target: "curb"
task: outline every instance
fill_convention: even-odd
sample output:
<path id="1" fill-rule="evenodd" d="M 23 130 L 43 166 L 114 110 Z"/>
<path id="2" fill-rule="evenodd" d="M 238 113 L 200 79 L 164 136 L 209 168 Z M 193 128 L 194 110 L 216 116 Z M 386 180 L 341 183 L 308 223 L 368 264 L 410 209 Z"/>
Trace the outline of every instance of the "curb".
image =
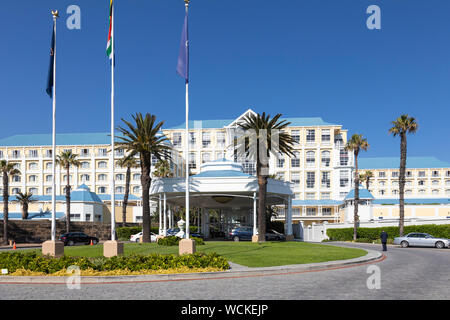
<path id="1" fill-rule="evenodd" d="M 231 264 L 235 267 L 227 271 L 196 273 L 147 275 L 129 276 L 102 276 L 98 277 L 90 276 L 85 276 L 75 279 L 74 276 L 63 277 L 49 276 L 0 276 L 0 284 L 40 284 L 63 285 L 76 283 L 83 284 L 108 284 L 131 283 L 161 282 L 176 281 L 192 281 L 197 280 L 220 279 L 240 278 L 282 275 L 322 271 L 360 266 L 361 265 L 383 261 L 387 257 L 380 252 L 364 249 L 368 252 L 365 256 L 353 259 L 332 261 L 318 263 L 291 265 L 271 267 L 261 267 L 253 268 Z"/>

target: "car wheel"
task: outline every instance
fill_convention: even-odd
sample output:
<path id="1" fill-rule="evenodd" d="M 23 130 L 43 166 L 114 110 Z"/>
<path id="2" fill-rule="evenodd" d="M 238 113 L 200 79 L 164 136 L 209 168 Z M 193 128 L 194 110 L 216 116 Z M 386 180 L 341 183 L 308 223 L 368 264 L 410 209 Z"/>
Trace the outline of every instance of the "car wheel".
<path id="1" fill-rule="evenodd" d="M 435 247 L 439 249 L 442 249 L 444 247 L 444 243 L 442 241 L 438 241 L 437 243 L 436 241 Z"/>
<path id="2" fill-rule="evenodd" d="M 238 236 L 234 236 L 233 240 L 237 242 L 240 240 Z"/>
<path id="3" fill-rule="evenodd" d="M 69 246 L 73 246 L 74 244 L 74 243 L 71 239 L 68 243 Z"/>
<path id="4" fill-rule="evenodd" d="M 410 245 L 409 244 L 407 241 L 402 241 L 401 243 L 401 247 L 406 248 Z"/>

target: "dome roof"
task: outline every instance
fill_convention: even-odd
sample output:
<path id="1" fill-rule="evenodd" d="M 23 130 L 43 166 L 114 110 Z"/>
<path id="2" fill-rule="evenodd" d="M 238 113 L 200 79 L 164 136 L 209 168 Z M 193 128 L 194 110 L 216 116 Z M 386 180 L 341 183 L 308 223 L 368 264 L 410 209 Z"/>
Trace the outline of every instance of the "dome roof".
<path id="1" fill-rule="evenodd" d="M 366 199 L 372 200 L 374 199 L 373 195 L 365 188 L 361 185 L 359 185 L 359 199 L 362 200 L 368 200 Z M 354 196 L 355 190 L 356 189 L 351 189 L 347 195 L 346 194 L 345 200 L 354 200 L 355 194 Z"/>

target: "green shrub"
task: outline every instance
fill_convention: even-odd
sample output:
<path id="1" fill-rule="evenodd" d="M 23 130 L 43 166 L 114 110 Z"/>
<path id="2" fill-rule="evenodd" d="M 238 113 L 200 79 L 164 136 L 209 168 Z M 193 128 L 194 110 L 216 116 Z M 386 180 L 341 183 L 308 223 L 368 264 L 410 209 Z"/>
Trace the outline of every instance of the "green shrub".
<path id="1" fill-rule="evenodd" d="M 180 238 L 176 236 L 167 236 L 169 237 L 162 238 L 157 241 L 158 245 L 167 246 L 174 246 L 178 245 L 181 238 Z M 198 247 L 198 245 L 203 245 L 205 244 L 203 240 L 203 239 L 195 237 L 191 237 L 192 241 L 193 239 Z"/>
<path id="2" fill-rule="evenodd" d="M 216 268 L 223 270 L 229 269 L 229 265 L 226 259 L 215 253 L 206 254 L 200 253 L 180 256 L 155 254 L 145 255 L 117 256 L 109 258 L 99 257 L 93 258 L 64 256 L 60 258 L 53 258 L 39 255 L 35 252 L 24 253 L 16 252 L 2 252 L 0 255 L 0 269 L 8 269 L 9 274 L 21 269 L 36 272 L 42 272 L 48 274 L 54 273 L 67 268 L 72 265 L 79 266 L 81 270 L 92 269 L 98 271 L 129 270 L 132 271 L 169 269 L 181 267 L 196 268 L 205 268 L 209 267 Z"/>
<path id="3" fill-rule="evenodd" d="M 398 226 L 385 226 L 387 227 L 369 228 L 357 228 L 357 238 L 362 240 L 358 242 L 375 242 L 380 239 L 380 235 L 383 230 L 388 233 L 388 243 L 392 243 L 394 238 L 399 236 L 399 230 Z M 428 233 L 436 237 L 450 238 L 450 225 L 413 225 L 413 226 L 404 226 L 404 233 L 405 235 L 412 232 Z M 349 228 L 335 229 L 331 228 L 327 230 L 327 235 L 330 239 L 330 241 L 353 241 L 353 228 Z"/>

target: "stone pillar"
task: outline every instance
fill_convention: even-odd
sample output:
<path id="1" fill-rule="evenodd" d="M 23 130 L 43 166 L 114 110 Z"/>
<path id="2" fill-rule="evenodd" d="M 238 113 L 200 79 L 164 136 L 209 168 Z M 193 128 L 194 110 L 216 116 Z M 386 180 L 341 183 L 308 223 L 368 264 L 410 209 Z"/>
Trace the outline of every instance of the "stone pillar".
<path id="1" fill-rule="evenodd" d="M 287 241 L 291 241 L 295 239 L 294 238 L 292 230 L 292 198 L 293 197 L 289 196 L 288 201 L 287 220 L 287 232 L 286 239 Z"/>
<path id="2" fill-rule="evenodd" d="M 253 196 L 253 229 L 252 242 L 258 242 L 259 238 L 258 240 L 257 220 L 257 202 L 256 191 Z"/>
<path id="3" fill-rule="evenodd" d="M 124 243 L 113 240 L 109 240 L 104 243 L 103 250 L 103 255 L 108 258 L 110 257 L 123 255 L 124 249 L 123 244 Z"/>
<path id="4" fill-rule="evenodd" d="M 44 256 L 47 255 L 51 256 L 55 258 L 58 258 L 64 255 L 64 243 L 60 241 L 54 241 L 50 240 L 43 243 L 42 244 L 42 253 Z"/>

